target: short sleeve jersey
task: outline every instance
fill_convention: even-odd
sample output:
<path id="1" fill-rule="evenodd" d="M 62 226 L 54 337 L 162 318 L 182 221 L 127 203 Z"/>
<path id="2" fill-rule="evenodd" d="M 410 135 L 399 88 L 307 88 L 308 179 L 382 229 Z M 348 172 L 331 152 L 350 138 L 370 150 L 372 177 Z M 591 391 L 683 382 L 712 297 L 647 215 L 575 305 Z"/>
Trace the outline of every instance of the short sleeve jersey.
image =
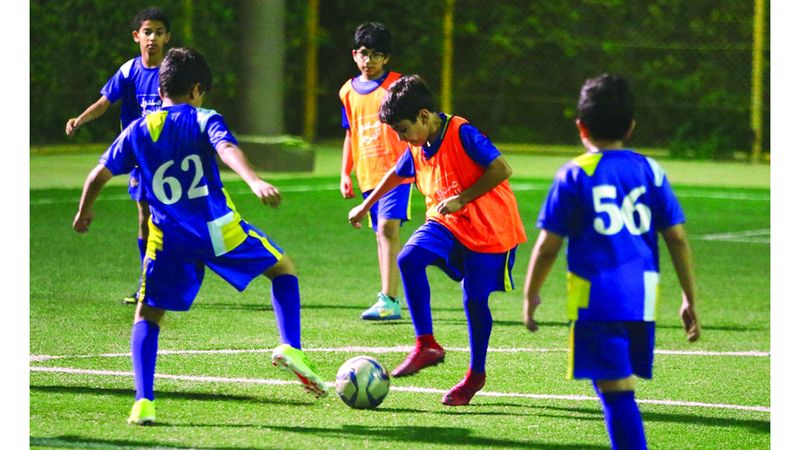
<path id="1" fill-rule="evenodd" d="M 152 68 L 147 68 L 142 65 L 141 56 L 125 62 L 107 82 L 99 92 L 112 103 L 121 100 L 120 120 L 122 129 L 126 128 L 133 121 L 150 113 L 158 110 L 161 106 L 161 100 L 158 92 L 159 84 L 158 67 Z"/>
<path id="2" fill-rule="evenodd" d="M 165 236 L 169 235 L 182 245 L 212 251 L 219 256 L 239 244 L 230 241 L 226 226 L 237 224 L 241 218 L 223 187 L 215 157 L 217 147 L 223 142 L 238 143 L 221 116 L 213 110 L 195 108 L 187 103 L 164 108 L 135 121 L 122 132 L 101 158 L 100 162 L 114 175 L 126 173 L 136 165 L 140 167 L 143 182 L 147 186 L 146 198 L 150 206 L 153 223 L 161 229 Z"/>
<path id="3" fill-rule="evenodd" d="M 558 172 L 538 218 L 538 227 L 568 239 L 567 251 L 568 279 L 568 315 L 570 320 L 615 321 L 654 321 L 659 275 L 658 231 L 685 222 L 684 214 L 661 166 L 654 160 L 630 150 L 607 150 L 600 152 L 589 152 L 564 165 Z"/>

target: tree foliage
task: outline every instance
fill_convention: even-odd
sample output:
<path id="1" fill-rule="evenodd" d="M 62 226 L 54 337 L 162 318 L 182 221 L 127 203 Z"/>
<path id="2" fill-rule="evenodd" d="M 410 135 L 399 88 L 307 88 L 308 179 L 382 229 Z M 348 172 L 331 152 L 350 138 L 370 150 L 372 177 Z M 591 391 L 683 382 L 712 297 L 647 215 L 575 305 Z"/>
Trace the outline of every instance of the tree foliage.
<path id="1" fill-rule="evenodd" d="M 86 107 L 98 99 L 100 89 L 123 63 L 140 54 L 139 47 L 133 40 L 131 22 L 136 13 L 148 5 L 132 0 L 67 0 L 63 1 L 31 0 L 30 5 L 30 103 L 31 143 L 37 144 L 67 141 L 64 130 L 67 119 L 78 116 Z M 205 101 L 208 105 L 226 112 L 226 116 L 235 115 L 233 100 L 236 95 L 236 3 L 222 0 L 207 0 L 194 2 L 190 0 L 163 0 L 158 5 L 170 17 L 172 38 L 167 47 L 190 45 L 202 52 L 214 70 L 215 81 L 213 89 Z M 83 127 L 70 141 L 85 142 L 110 142 L 119 133 L 119 104 L 114 104 L 102 117 Z"/>
<path id="2" fill-rule="evenodd" d="M 455 13 L 453 112 L 467 117 L 494 140 L 559 144 L 578 142 L 574 126 L 575 103 L 583 80 L 604 72 L 620 73 L 629 80 L 637 100 L 637 126 L 632 145 L 669 147 L 676 156 L 726 158 L 737 150 L 748 151 L 751 144 L 750 111 L 753 9 L 752 1 L 721 2 L 710 0 L 586 0 L 582 1 L 510 0 L 487 2 L 480 0 L 456 0 Z M 320 75 L 318 136 L 341 136 L 338 87 L 357 72 L 349 53 L 355 26 L 366 21 L 383 21 L 393 33 L 395 45 L 390 67 L 404 73 L 420 73 L 439 94 L 442 50 L 442 16 L 445 2 L 413 2 L 329 0 L 320 3 Z M 305 2 L 288 2 L 289 82 L 287 105 L 302 105 Z M 769 65 L 764 75 L 765 148 L 769 148 Z M 294 110 L 292 123 L 296 134 L 302 126 L 302 110 Z"/>

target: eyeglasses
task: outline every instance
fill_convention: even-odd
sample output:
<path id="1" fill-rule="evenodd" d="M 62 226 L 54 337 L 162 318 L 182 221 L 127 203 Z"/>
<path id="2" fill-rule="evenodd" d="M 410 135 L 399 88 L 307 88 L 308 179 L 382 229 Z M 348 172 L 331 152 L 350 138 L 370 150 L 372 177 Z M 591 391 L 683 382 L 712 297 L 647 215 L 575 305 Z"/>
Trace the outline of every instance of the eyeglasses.
<path id="1" fill-rule="evenodd" d="M 356 57 L 360 60 L 365 62 L 369 60 L 376 61 L 374 62 L 379 62 L 385 59 L 386 57 L 385 53 L 376 52 L 372 52 L 360 51 L 355 53 Z"/>

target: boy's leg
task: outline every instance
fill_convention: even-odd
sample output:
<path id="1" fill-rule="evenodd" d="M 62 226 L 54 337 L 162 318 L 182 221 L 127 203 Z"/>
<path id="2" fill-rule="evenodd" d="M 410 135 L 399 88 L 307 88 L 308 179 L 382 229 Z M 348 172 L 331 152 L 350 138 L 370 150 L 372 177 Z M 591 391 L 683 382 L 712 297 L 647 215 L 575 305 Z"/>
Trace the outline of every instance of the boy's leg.
<path id="1" fill-rule="evenodd" d="M 633 385 L 633 376 L 624 379 L 612 380 L 595 380 L 593 384 L 602 404 L 607 429 L 610 439 L 612 449 L 627 449 L 625 450 L 647 449 L 642 417 L 635 399 Z"/>
<path id="2" fill-rule="evenodd" d="M 294 373 L 301 382 L 306 390 L 318 397 L 323 397 L 327 395 L 327 386 L 318 374 L 317 370 L 301 349 L 301 327 L 300 312 L 301 308 L 298 278 L 295 273 L 294 264 L 288 256 L 284 255 L 279 262 L 264 272 L 265 276 L 272 281 L 272 302 L 280 337 L 281 344 L 273 350 L 272 359 L 272 364 Z"/>
<path id="3" fill-rule="evenodd" d="M 281 343 L 300 349 L 301 345 L 301 323 L 300 314 L 301 306 L 300 301 L 299 284 L 293 263 L 288 256 L 284 256 L 278 263 L 268 269 L 264 275 L 272 281 L 271 298 Z"/>
<path id="4" fill-rule="evenodd" d="M 376 303 L 362 313 L 361 318 L 365 320 L 397 320 L 401 318 L 401 310 L 398 292 L 400 277 L 397 262 L 397 257 L 401 247 L 400 236 L 400 225 L 409 218 L 410 194 L 410 184 L 404 184 L 396 187 L 380 199 L 370 210 L 369 216 L 371 226 L 376 235 L 378 263 L 381 280 L 381 288 Z M 364 195 L 365 199 L 372 191 L 366 191 Z"/>
<path id="5" fill-rule="evenodd" d="M 486 359 L 493 321 L 488 302 L 490 293 L 494 290 L 499 290 L 498 278 L 502 277 L 506 268 L 506 254 L 487 254 L 471 253 L 465 262 L 465 275 L 462 283 L 463 289 L 463 304 L 468 326 L 470 349 L 470 366 L 465 378 L 442 397 L 442 404 L 453 406 L 467 405 L 475 394 L 485 385 L 486 373 L 485 367 Z"/>
<path id="6" fill-rule="evenodd" d="M 401 319 L 401 309 L 397 293 L 400 279 L 400 275 L 397 263 L 397 258 L 400 248 L 400 238 L 399 234 L 400 220 L 386 219 L 379 219 L 376 231 L 377 250 L 381 283 L 381 288 L 376 303 L 362 313 L 361 318 L 365 320 L 396 320 Z"/>
<path id="7" fill-rule="evenodd" d="M 160 325 L 161 320 L 165 314 L 165 310 L 151 307 L 141 301 L 137 306 L 131 337 L 131 354 L 134 373 L 134 382 L 136 393 L 135 401 L 127 423 L 143 425 L 155 422 L 154 387 L 154 382 Z"/>
<path id="8" fill-rule="evenodd" d="M 411 375 L 426 367 L 440 363 L 444 360 L 445 351 L 435 340 L 433 336 L 430 302 L 430 287 L 425 269 L 440 256 L 420 246 L 414 245 L 405 245 L 398 256 L 398 263 L 410 313 L 416 336 L 416 347 L 399 366 L 392 371 L 392 377 Z"/>
<path id="9" fill-rule="evenodd" d="M 148 223 L 150 216 L 149 206 L 146 200 L 142 199 L 136 200 L 137 208 L 137 219 L 138 223 L 137 236 L 137 242 L 140 255 L 140 263 L 143 263 L 145 255 L 149 229 L 148 228 Z M 138 296 L 138 287 L 136 291 L 122 299 L 122 304 L 136 304 Z"/>

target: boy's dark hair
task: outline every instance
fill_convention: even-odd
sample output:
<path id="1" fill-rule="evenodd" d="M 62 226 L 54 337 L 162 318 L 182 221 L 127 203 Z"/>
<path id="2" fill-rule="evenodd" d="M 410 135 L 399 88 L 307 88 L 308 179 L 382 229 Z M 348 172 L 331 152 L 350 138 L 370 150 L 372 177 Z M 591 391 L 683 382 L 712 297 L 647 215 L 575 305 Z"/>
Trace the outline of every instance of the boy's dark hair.
<path id="1" fill-rule="evenodd" d="M 396 124 L 405 119 L 415 122 L 419 112 L 422 108 L 433 112 L 435 107 L 433 96 L 423 79 L 418 75 L 408 75 L 401 77 L 390 85 L 380 107 L 379 114 L 380 121 L 391 125 Z"/>
<path id="2" fill-rule="evenodd" d="M 357 50 L 363 46 L 368 49 L 372 49 L 385 54 L 390 54 L 392 50 L 392 38 L 391 34 L 382 23 L 374 22 L 360 24 L 356 29 L 354 37 L 353 50 Z"/>
<path id="3" fill-rule="evenodd" d="M 148 20 L 153 21 L 158 21 L 164 24 L 167 31 L 170 31 L 170 21 L 164 11 L 156 7 L 149 7 L 142 10 L 138 13 L 136 15 L 132 21 L 131 25 L 133 30 L 139 30 L 143 22 Z"/>
<path id="4" fill-rule="evenodd" d="M 583 85 L 577 107 L 578 118 L 586 127 L 592 138 L 604 140 L 617 140 L 624 139 L 631 126 L 634 116 L 634 101 L 626 81 L 619 75 L 603 74 L 597 77 L 589 79 Z"/>
<path id="5" fill-rule="evenodd" d="M 210 68 L 201 54 L 193 49 L 184 47 L 178 47 L 169 50 L 160 65 L 159 72 L 159 86 L 165 96 L 176 97 L 189 94 L 194 84 L 200 83 L 202 92 L 207 93 L 211 90 L 213 78 Z"/>

